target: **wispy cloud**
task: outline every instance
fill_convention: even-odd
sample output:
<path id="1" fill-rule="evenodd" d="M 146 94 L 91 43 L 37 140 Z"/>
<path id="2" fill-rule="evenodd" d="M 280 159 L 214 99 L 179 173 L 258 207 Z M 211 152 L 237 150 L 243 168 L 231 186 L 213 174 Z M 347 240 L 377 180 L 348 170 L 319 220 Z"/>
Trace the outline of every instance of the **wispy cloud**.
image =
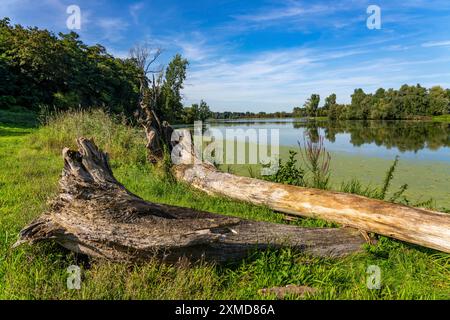
<path id="1" fill-rule="evenodd" d="M 189 72 L 185 90 L 186 104 L 192 103 L 204 97 L 216 110 L 228 109 L 241 112 L 244 108 L 251 111 L 276 109 L 289 111 L 295 106 L 301 105 L 311 93 L 319 93 L 322 99 L 332 93 L 336 93 L 340 102 L 348 102 L 354 89 L 360 87 L 373 92 L 379 87 L 398 87 L 404 83 L 414 84 L 420 81 L 432 85 L 438 84 L 438 78 L 433 78 L 438 72 L 429 72 L 430 76 L 424 76 L 420 70 L 450 61 L 450 58 L 435 58 L 423 59 L 411 57 L 405 60 L 404 56 L 384 58 L 380 55 L 387 47 L 380 47 L 376 50 L 368 48 L 363 44 L 333 49 L 315 48 L 297 48 L 266 51 L 258 54 L 241 54 L 229 56 L 220 60 L 207 59 L 201 64 L 193 64 Z"/>
<path id="2" fill-rule="evenodd" d="M 321 13 L 329 11 L 329 7 L 321 5 L 308 6 L 295 2 L 291 2 L 290 4 L 282 8 L 278 8 L 261 10 L 260 12 L 251 14 L 239 15 L 234 16 L 237 20 L 257 22 L 265 21 L 269 21 L 289 18 L 303 16 L 308 14 L 312 14 Z"/>
<path id="3" fill-rule="evenodd" d="M 118 42 L 124 38 L 124 33 L 127 29 L 129 25 L 127 21 L 122 18 L 114 17 L 107 18 L 102 18 L 98 19 L 97 24 L 100 28 L 102 32 L 102 39 L 112 42 Z"/>
<path id="4" fill-rule="evenodd" d="M 271 28 L 275 26 L 279 26 L 291 31 L 307 31 L 318 26 L 322 28 L 332 28 L 341 29 L 364 21 L 365 8 L 361 3 L 366 1 L 345 0 L 331 3 L 328 1 L 300 1 L 291 0 L 287 1 L 283 1 L 281 5 L 274 5 L 262 8 L 254 13 L 246 14 L 233 15 L 234 22 L 228 26 L 229 29 L 242 31 L 249 30 Z M 361 14 L 350 18 L 339 16 L 340 13 L 349 11 L 356 8 L 361 8 Z"/>
<path id="5" fill-rule="evenodd" d="M 199 32 L 189 32 L 185 33 L 173 33 L 163 36 L 158 36 L 151 34 L 147 34 L 148 41 L 145 41 L 147 47 L 156 47 L 162 49 L 163 51 L 176 52 L 180 53 L 191 62 L 197 63 L 201 64 L 208 60 L 216 58 L 221 53 L 225 52 L 223 43 L 216 45 L 210 43 L 205 35 Z"/>
<path id="6" fill-rule="evenodd" d="M 138 2 L 129 6 L 129 12 L 135 24 L 137 24 L 139 21 L 139 14 L 145 6 L 145 3 L 143 2 Z"/>
<path id="7" fill-rule="evenodd" d="M 422 44 L 422 47 L 437 47 L 446 46 L 450 46 L 450 40 L 446 40 L 444 41 L 438 41 L 426 42 Z"/>
<path id="8" fill-rule="evenodd" d="M 369 91 L 381 87 L 398 87 L 404 83 L 414 84 L 420 82 L 425 85 L 449 84 L 450 77 L 443 67 L 449 63 L 448 52 L 450 41 L 445 33 L 450 11 L 450 0 L 415 0 L 400 2 L 381 0 L 375 2 L 368 0 L 271 0 L 256 2 L 226 2 L 221 6 L 211 2 L 191 3 L 183 1 L 168 4 L 159 1 L 141 0 L 103 0 L 99 1 L 77 0 L 82 10 L 82 29 L 78 31 L 87 44 L 103 43 L 114 56 L 127 57 L 129 48 L 138 43 L 148 43 L 150 48 L 165 48 L 160 63 L 167 63 L 174 54 L 179 52 L 190 61 L 184 94 L 186 104 L 206 99 L 214 110 L 269 110 L 273 108 L 288 110 L 302 103 L 312 93 L 318 93 L 323 97 L 335 92 L 339 102 L 348 102 L 353 89 L 359 87 Z M 13 22 L 28 26 L 34 25 L 57 32 L 66 32 L 66 4 L 73 3 L 68 0 L 1 0 L 0 15 L 11 17 Z M 378 4 L 382 10 L 382 30 L 368 30 L 365 22 L 368 4 Z"/>
<path id="9" fill-rule="evenodd" d="M 337 60 L 363 54 L 364 50 L 352 50 L 321 52 L 316 50 L 301 48 L 271 51 L 252 56 L 234 56 L 229 59 L 210 63 L 204 66 L 193 66 L 189 73 L 185 92 L 188 103 L 196 101 L 199 97 L 203 97 L 213 105 L 220 108 L 229 108 L 241 111 L 244 105 L 250 109 L 274 107 L 282 107 L 287 110 L 301 103 L 309 94 L 316 92 L 324 95 L 333 92 L 343 93 L 342 87 L 346 89 L 359 85 L 377 83 L 381 80 L 374 76 L 346 73 L 346 77 L 342 78 L 343 72 L 337 76 L 324 79 L 324 74 L 331 63 Z"/>
<path id="10" fill-rule="evenodd" d="M 188 60 L 193 61 L 201 61 L 205 59 L 208 55 L 207 49 L 201 44 L 194 44 L 191 42 L 184 41 L 180 40 L 182 41 L 175 41 L 176 45 L 180 47 L 182 51 L 182 53 Z"/>

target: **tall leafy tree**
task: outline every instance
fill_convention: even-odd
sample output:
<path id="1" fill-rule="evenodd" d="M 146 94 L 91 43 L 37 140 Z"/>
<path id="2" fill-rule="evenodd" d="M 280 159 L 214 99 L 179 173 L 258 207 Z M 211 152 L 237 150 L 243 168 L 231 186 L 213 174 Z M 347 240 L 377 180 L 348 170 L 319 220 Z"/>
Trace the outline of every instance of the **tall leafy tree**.
<path id="1" fill-rule="evenodd" d="M 184 108 L 183 122 L 191 124 L 195 121 L 204 121 L 213 116 L 213 113 L 211 112 L 209 107 L 205 101 L 201 100 L 200 104 L 193 104 L 191 105 L 193 106 Z"/>
<path id="2" fill-rule="evenodd" d="M 199 117 L 198 115 L 199 120 L 204 121 L 211 117 L 211 113 L 210 109 L 208 105 L 205 101 L 201 100 L 199 107 Z"/>
<path id="3" fill-rule="evenodd" d="M 293 117 L 298 118 L 304 117 L 305 115 L 305 109 L 300 107 L 294 107 L 292 113 Z"/>
<path id="4" fill-rule="evenodd" d="M 308 116 L 313 117 L 317 116 L 317 111 L 319 106 L 320 100 L 320 96 L 317 94 L 312 94 L 310 98 L 305 102 L 304 107 L 306 108 L 306 112 Z"/>
<path id="5" fill-rule="evenodd" d="M 165 71 L 165 75 L 162 86 L 162 99 L 161 110 L 159 110 L 161 119 L 171 122 L 176 122 L 182 119 L 183 109 L 181 91 L 183 88 L 183 83 L 186 78 L 186 74 L 188 63 L 181 55 L 177 54 L 168 65 Z"/>
<path id="6" fill-rule="evenodd" d="M 336 101 L 337 97 L 334 93 L 330 95 L 325 99 L 325 102 L 323 108 L 326 110 L 330 109 L 330 107 L 336 105 Z"/>
<path id="7" fill-rule="evenodd" d="M 433 86 L 429 91 L 429 112 L 433 115 L 437 115 L 446 114 L 448 111 L 450 101 L 446 91 L 441 87 L 439 86 Z"/>
<path id="8" fill-rule="evenodd" d="M 372 99 L 372 95 L 366 94 L 363 90 L 359 88 L 354 90 L 354 92 L 351 97 L 351 108 L 350 106 L 348 117 L 352 119 L 365 119 L 369 118 L 370 110 L 373 102 Z"/>

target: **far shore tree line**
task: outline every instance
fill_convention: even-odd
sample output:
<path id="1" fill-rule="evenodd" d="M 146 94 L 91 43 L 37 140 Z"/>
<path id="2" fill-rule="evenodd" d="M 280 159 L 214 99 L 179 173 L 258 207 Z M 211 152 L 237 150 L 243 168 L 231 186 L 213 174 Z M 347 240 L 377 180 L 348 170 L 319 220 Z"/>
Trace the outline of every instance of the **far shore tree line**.
<path id="1" fill-rule="evenodd" d="M 360 120 L 377 119 L 410 119 L 443 115 L 450 114 L 450 89 L 445 89 L 440 86 L 435 86 L 429 89 L 423 87 L 419 84 L 412 86 L 404 84 L 399 90 L 379 88 L 374 94 L 370 93 L 365 93 L 363 89 L 355 89 L 352 95 L 350 104 L 338 104 L 336 101 L 336 94 L 332 94 L 326 98 L 322 107 L 319 107 L 320 101 L 320 96 L 316 94 L 311 95 L 302 108 L 298 107 L 294 108 L 293 113 L 293 117 L 327 117 L 331 119 L 356 119 Z"/>
<path id="2" fill-rule="evenodd" d="M 75 108 L 82 109 L 100 107 L 113 113 L 122 114 L 132 118 L 138 104 L 142 71 L 133 57 L 123 59 L 114 57 L 101 45 L 88 46 L 81 41 L 76 33 L 58 34 L 32 27 L 26 28 L 19 25 L 12 25 L 7 17 L 0 21 L 0 109 L 23 107 L 35 112 L 42 110 L 64 111 Z M 192 123 L 197 120 L 218 119 L 312 117 L 327 117 L 331 119 L 407 119 L 450 114 L 450 90 L 437 86 L 428 89 L 418 84 L 414 86 L 404 85 L 399 89 L 379 89 L 374 93 L 366 93 L 361 89 L 356 89 L 352 95 L 350 104 L 337 104 L 336 93 L 326 97 L 322 106 L 319 94 L 312 94 L 302 107 L 296 107 L 290 112 L 281 111 L 273 112 L 212 112 L 205 100 L 187 107 L 182 104 L 182 92 L 189 62 L 177 53 L 165 68 L 160 67 L 152 71 L 153 75 L 149 95 L 156 100 L 155 109 L 160 119 L 173 123 Z"/>
<path id="3" fill-rule="evenodd" d="M 261 112 L 256 113 L 252 112 L 218 112 L 211 114 L 214 119 L 266 118 L 284 118 L 323 117 L 327 117 L 332 120 L 384 120 L 417 119 L 428 117 L 450 114 L 450 89 L 445 89 L 440 86 L 435 86 L 429 89 L 422 87 L 419 83 L 415 86 L 410 86 L 405 84 L 397 90 L 379 88 L 374 94 L 370 93 L 365 93 L 363 89 L 355 89 L 352 95 L 350 104 L 341 104 L 337 103 L 337 97 L 334 93 L 325 98 L 324 105 L 320 106 L 321 99 L 319 94 L 312 94 L 301 107 L 294 107 L 292 112 L 275 112 L 271 113 Z"/>

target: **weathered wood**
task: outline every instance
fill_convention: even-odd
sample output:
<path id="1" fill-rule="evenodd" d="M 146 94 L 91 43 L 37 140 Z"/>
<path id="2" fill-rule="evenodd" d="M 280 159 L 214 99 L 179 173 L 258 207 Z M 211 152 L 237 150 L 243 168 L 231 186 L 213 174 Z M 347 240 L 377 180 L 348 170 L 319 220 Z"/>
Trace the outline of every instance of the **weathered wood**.
<path id="1" fill-rule="evenodd" d="M 172 127 L 165 121 L 161 122 L 155 111 L 159 102 L 159 97 L 161 93 L 161 82 L 162 78 L 160 76 L 155 79 L 155 73 L 161 73 L 161 70 L 157 71 L 150 71 L 150 66 L 157 60 L 161 53 L 161 49 L 156 49 L 152 57 L 150 51 L 147 47 L 138 45 L 131 49 L 131 54 L 132 58 L 141 72 L 139 79 L 140 85 L 139 93 L 138 108 L 135 112 L 134 115 L 138 123 L 143 127 L 147 141 L 146 147 L 148 155 L 148 160 L 154 164 L 162 160 L 164 156 L 165 148 L 170 152 L 171 150 L 171 143 L 170 139 L 173 131 Z M 151 73 L 151 79 L 148 77 Z"/>
<path id="2" fill-rule="evenodd" d="M 221 172 L 210 164 L 197 160 L 192 150 L 189 131 L 179 132 L 176 138 L 179 142 L 175 148 L 177 163 L 173 168 L 174 173 L 178 180 L 186 182 L 193 186 L 210 194 L 217 194 L 260 205 L 265 205 L 277 211 L 300 216 L 318 218 L 397 239 L 450 253 L 450 214 L 443 213 L 386 202 L 352 194 L 286 185 Z"/>
<path id="3" fill-rule="evenodd" d="M 316 288 L 306 286 L 290 285 L 286 285 L 288 286 L 280 287 L 264 288 L 259 290 L 259 294 L 265 295 L 274 294 L 277 298 L 278 299 L 283 299 L 288 295 L 296 295 L 302 297 L 306 296 L 307 295 L 314 295 L 316 294 L 320 291 Z"/>
<path id="4" fill-rule="evenodd" d="M 77 140 L 80 151 L 63 150 L 64 167 L 60 183 L 60 194 L 52 201 L 49 211 L 23 229 L 16 244 L 46 240 L 53 240 L 72 251 L 116 261 L 144 260 L 156 257 L 172 263 L 184 256 L 192 260 L 204 259 L 209 261 L 222 262 L 243 259 L 251 250 L 272 247 L 277 248 L 287 246 L 319 256 L 339 256 L 359 251 L 364 239 L 354 229 L 311 229 L 279 224 L 251 221 L 184 208 L 148 202 L 130 192 L 116 180 L 108 163 L 107 155 L 97 149 L 92 141 L 82 138 Z"/>

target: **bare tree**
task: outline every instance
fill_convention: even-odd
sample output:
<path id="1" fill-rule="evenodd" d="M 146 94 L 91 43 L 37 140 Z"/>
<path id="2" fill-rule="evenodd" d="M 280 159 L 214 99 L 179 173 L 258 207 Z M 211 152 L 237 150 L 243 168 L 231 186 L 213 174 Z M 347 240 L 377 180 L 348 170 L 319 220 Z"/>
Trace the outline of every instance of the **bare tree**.
<path id="1" fill-rule="evenodd" d="M 135 113 L 135 116 L 139 124 L 143 126 L 146 134 L 147 142 L 146 148 L 147 148 L 149 160 L 154 163 L 162 159 L 165 146 L 169 152 L 172 147 L 170 141 L 173 130 L 167 122 L 161 122 L 156 112 L 158 104 L 160 100 L 163 75 L 163 67 L 154 65 L 163 51 L 159 48 L 152 50 L 144 45 L 137 45 L 130 50 L 131 59 L 135 61 L 137 67 L 142 71 L 139 79 L 140 83 L 139 105 Z"/>

